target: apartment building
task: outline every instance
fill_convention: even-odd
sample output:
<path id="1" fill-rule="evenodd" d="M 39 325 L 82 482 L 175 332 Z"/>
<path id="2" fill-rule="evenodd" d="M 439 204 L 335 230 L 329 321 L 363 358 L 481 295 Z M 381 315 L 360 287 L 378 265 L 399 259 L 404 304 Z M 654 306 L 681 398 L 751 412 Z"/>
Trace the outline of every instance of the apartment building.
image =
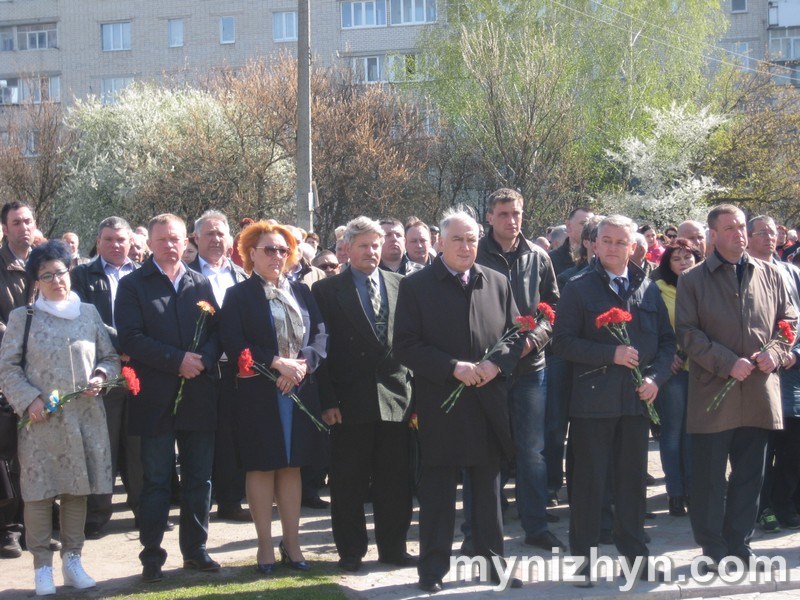
<path id="1" fill-rule="evenodd" d="M 8 106 L 27 101 L 55 100 L 67 103 L 93 95 L 112 103 L 115 93 L 136 80 L 199 81 L 214 69 L 236 69 L 254 58 L 285 52 L 295 55 L 297 38 L 297 1 L 287 0 L 0 0 L 0 105 Z M 351 66 L 359 78 L 367 82 L 386 81 L 396 70 L 390 66 L 396 59 L 413 68 L 419 33 L 424 28 L 441 23 L 444 0 L 311 0 L 312 53 L 317 64 L 328 65 L 339 63 Z"/>
<path id="2" fill-rule="evenodd" d="M 800 0 L 724 0 L 723 5 L 730 19 L 730 27 L 721 44 L 732 53 L 731 58 L 740 62 L 744 68 L 755 69 L 760 61 L 766 61 L 774 64 L 775 81 L 780 83 L 800 85 Z"/>

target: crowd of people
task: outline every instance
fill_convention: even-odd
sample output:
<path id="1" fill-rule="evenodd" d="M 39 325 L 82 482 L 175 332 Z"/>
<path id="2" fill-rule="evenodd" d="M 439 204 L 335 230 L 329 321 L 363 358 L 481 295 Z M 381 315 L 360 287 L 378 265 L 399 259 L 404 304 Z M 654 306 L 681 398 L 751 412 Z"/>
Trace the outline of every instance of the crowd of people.
<path id="1" fill-rule="evenodd" d="M 453 551 L 457 489 L 463 486 L 462 554 L 489 558 L 492 582 L 500 581 L 496 558 L 503 556 L 504 487 L 513 476 L 515 503 L 528 547 L 588 558 L 600 543 L 613 543 L 628 566 L 649 553 L 645 531 L 648 440 L 657 435 L 671 516 L 689 516 L 696 541 L 714 572 L 728 556 L 748 560 L 753 527 L 800 529 L 800 347 L 794 345 L 800 295 L 798 234 L 764 215 L 749 218 L 733 203 L 722 202 L 709 211 L 706 223 L 690 220 L 664 229 L 580 207 L 534 242 L 523 235 L 524 198 L 505 187 L 489 196 L 485 230 L 470 211 L 449 209 L 436 227 L 417 219 L 357 217 L 336 230 L 336 244 L 323 250 L 318 235 L 270 220 L 241 219 L 235 239 L 226 214 L 210 209 L 194 222 L 190 236 L 183 218 L 163 213 L 137 229 L 116 215 L 100 221 L 90 259 L 81 258 L 77 234 L 44 241 L 29 205 L 8 202 L 0 213 L 5 241 L 0 250 L 0 390 L 22 423 L 12 454 L 1 458 L 13 486 L 0 505 L 0 558 L 19 558 L 24 547 L 33 554 L 36 595 L 54 595 L 53 554 L 60 551 L 64 584 L 81 590 L 96 586 L 80 562 L 85 540 L 98 537 L 112 516 L 111 491 L 119 473 L 139 532 L 143 582 L 161 581 L 171 503 L 180 505 L 179 543 L 185 569 L 213 572 L 221 568 L 206 550 L 212 501 L 219 519 L 253 522 L 257 543 L 255 569 L 267 578 L 279 568 L 308 572 L 299 523 L 302 506 L 329 510 L 340 570 L 359 572 L 369 544 L 364 505 L 371 502 L 379 562 L 400 567 L 417 566 L 420 590 L 441 591 Z M 569 540 L 561 541 L 547 528 L 566 478 L 570 515 Z M 419 500 L 419 557 L 406 551 L 414 496 Z M 277 505 L 283 534 L 276 548 L 272 533 L 273 503 Z M 318 495 L 327 476 L 331 503 Z"/>

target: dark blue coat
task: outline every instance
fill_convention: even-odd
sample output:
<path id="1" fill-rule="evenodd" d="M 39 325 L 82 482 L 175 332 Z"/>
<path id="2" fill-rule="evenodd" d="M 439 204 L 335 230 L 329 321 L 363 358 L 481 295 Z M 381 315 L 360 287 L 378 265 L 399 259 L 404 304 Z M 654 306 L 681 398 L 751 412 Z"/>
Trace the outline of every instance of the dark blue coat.
<path id="1" fill-rule="evenodd" d="M 624 309 L 632 314 L 633 320 L 626 324 L 632 346 L 638 350 L 640 369 L 643 375 L 651 377 L 660 388 L 671 375 L 671 363 L 676 350 L 675 334 L 669 321 L 668 312 L 657 286 L 645 276 L 642 270 L 629 262 L 629 290 L 624 299 L 611 289 L 609 276 L 598 260 L 593 265 L 574 278 L 563 288 L 554 329 L 553 352 L 573 364 L 572 389 L 569 413 L 571 417 L 616 417 L 624 415 L 647 415 L 646 408 L 636 393 L 631 369 L 613 363 L 615 350 L 620 344 L 606 328 L 598 329 L 595 325 L 596 317 L 614 307 Z"/>
<path id="2" fill-rule="evenodd" d="M 141 383 L 141 393 L 130 402 L 129 433 L 133 435 L 154 436 L 176 430 L 214 431 L 217 424 L 217 393 L 218 373 L 215 365 L 221 353 L 217 330 L 217 316 L 206 319 L 197 351 L 201 356 L 206 370 L 195 378 L 186 380 L 183 390 L 183 397 L 175 417 L 172 412 L 180 383 L 179 369 L 182 361 L 192 342 L 196 325 L 201 312 L 197 303 L 203 299 L 216 308 L 212 287 L 206 277 L 187 268 L 176 293 L 172 283 L 156 266 L 151 256 L 136 272 L 121 278 L 115 302 L 115 317 L 121 350 L 128 355 Z"/>

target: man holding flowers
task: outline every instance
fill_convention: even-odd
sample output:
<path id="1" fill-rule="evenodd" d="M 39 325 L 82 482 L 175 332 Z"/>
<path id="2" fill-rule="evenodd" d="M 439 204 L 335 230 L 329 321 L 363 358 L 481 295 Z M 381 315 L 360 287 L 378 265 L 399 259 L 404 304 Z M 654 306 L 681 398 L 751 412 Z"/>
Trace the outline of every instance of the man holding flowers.
<path id="1" fill-rule="evenodd" d="M 547 498 L 547 468 L 544 457 L 547 390 L 544 349 L 552 336 L 552 325 L 545 319 L 526 336 L 522 357 L 509 381 L 508 399 L 512 430 L 516 453 L 516 503 L 525 535 L 526 544 L 549 550 L 555 547 L 564 548 L 563 544 L 549 531 L 546 512 Z M 517 306 L 522 315 L 534 315 L 540 302 L 555 306 L 559 297 L 555 275 L 550 258 L 546 252 L 525 238 L 522 232 L 523 196 L 515 190 L 503 187 L 490 195 L 487 218 L 491 226 L 478 245 L 477 263 L 501 273 L 509 279 Z"/>
<path id="2" fill-rule="evenodd" d="M 658 389 L 670 377 L 670 367 L 676 348 L 675 339 L 666 308 L 658 289 L 630 259 L 635 248 L 634 223 L 625 216 L 607 216 L 599 223 L 596 247 L 596 262 L 563 289 L 554 330 L 554 352 L 572 364 L 572 389 L 569 409 L 571 438 L 574 455 L 571 500 L 570 549 L 573 556 L 589 557 L 591 548 L 598 546 L 601 527 L 602 498 L 609 468 L 613 470 L 615 510 L 613 536 L 619 553 L 632 565 L 637 556 L 648 556 L 643 527 L 645 517 L 647 450 L 649 428 L 648 407 L 655 399 Z"/>
<path id="3" fill-rule="evenodd" d="M 518 312 L 509 283 L 503 275 L 475 264 L 478 245 L 478 225 L 470 215 L 462 211 L 446 212 L 441 224 L 440 256 L 430 265 L 400 281 L 394 332 L 394 352 L 396 359 L 414 372 L 422 467 L 422 474 L 418 489 L 420 505 L 420 527 L 419 588 L 429 592 L 438 592 L 449 569 L 455 519 L 456 490 L 461 468 L 465 469 L 472 481 L 472 530 L 475 555 L 490 558 L 503 555 L 503 539 L 499 492 L 501 459 L 514 455 L 506 402 L 507 384 L 503 376 L 509 376 L 519 359 L 524 339 L 508 335 L 502 344 L 496 344 L 515 323 Z M 448 413 L 441 405 L 461 383 L 466 387 Z M 511 587 L 519 587 L 520 581 L 514 580 Z M 486 348 L 494 349 L 486 356 Z"/>
<path id="4" fill-rule="evenodd" d="M 221 353 L 214 314 L 217 305 L 211 283 L 204 275 L 188 269 L 180 260 L 188 242 L 184 221 L 171 213 L 153 217 L 148 226 L 148 244 L 153 254 L 139 269 L 119 281 L 114 312 L 121 350 L 130 356 L 131 362 L 141 381 L 141 394 L 130 406 L 129 433 L 141 436 L 141 456 L 144 478 L 138 517 L 142 549 L 143 581 L 159 581 L 163 577 L 161 567 L 166 559 L 166 552 L 161 546 L 169 512 L 171 481 L 176 441 L 181 463 L 181 510 L 179 535 L 184 568 L 206 571 L 218 570 L 219 566 L 206 552 L 215 432 L 217 424 L 217 380 L 213 377 L 215 364 Z"/>
<path id="5" fill-rule="evenodd" d="M 756 519 L 765 466 L 765 455 L 770 431 L 782 428 L 780 383 L 776 370 L 788 356 L 789 346 L 779 334 L 778 323 L 785 320 L 796 330 L 797 311 L 792 305 L 782 275 L 775 266 L 752 257 L 745 251 L 748 241 L 745 216 L 739 208 L 731 204 L 720 204 L 710 211 L 707 218 L 714 250 L 703 263 L 685 273 L 678 281 L 675 322 L 678 337 L 689 358 L 689 381 L 687 431 L 692 435 L 692 483 L 690 516 L 695 539 L 706 555 L 716 561 L 712 568 L 725 557 L 734 556 L 747 560 L 752 554 L 749 543 Z M 736 380 L 723 397 L 717 398 L 730 378 Z M 731 472 L 726 485 L 726 468 L 730 460 Z M 709 409 L 712 399 L 719 399 L 718 407 Z"/>

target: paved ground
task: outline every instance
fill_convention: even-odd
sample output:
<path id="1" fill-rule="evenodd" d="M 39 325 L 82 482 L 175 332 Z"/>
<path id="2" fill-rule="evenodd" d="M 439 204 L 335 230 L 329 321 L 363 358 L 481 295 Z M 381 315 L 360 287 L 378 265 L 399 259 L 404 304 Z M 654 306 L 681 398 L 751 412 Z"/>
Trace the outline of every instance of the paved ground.
<path id="1" fill-rule="evenodd" d="M 785 581 L 748 581 L 740 578 L 736 581 L 723 582 L 718 577 L 705 584 L 691 579 L 690 562 L 700 554 L 691 536 L 688 518 L 669 517 L 666 508 L 666 497 L 655 441 L 650 450 L 650 473 L 658 478 L 656 485 L 648 489 L 649 497 L 648 508 L 658 515 L 645 524 L 651 539 L 651 555 L 669 560 L 673 566 L 672 583 L 639 582 L 629 591 L 620 590 L 626 581 L 619 577 L 599 582 L 591 589 L 580 589 L 568 582 L 548 580 L 541 568 L 518 569 L 516 575 L 529 582 L 523 590 L 494 591 L 489 585 L 445 581 L 445 590 L 440 596 L 468 595 L 472 598 L 493 597 L 500 592 L 505 596 L 522 598 L 546 596 L 554 600 L 580 598 L 656 595 L 660 598 L 733 597 L 738 594 L 748 594 L 743 599 L 800 599 L 800 531 L 767 535 L 757 528 L 752 544 L 756 554 L 771 557 L 782 557 L 786 563 Z M 84 553 L 84 564 L 88 572 L 99 582 L 97 590 L 81 595 L 94 598 L 123 593 L 134 596 L 149 589 L 139 582 L 140 567 L 137 556 L 140 549 L 137 534 L 132 531 L 132 514 L 125 510 L 122 495 L 115 497 L 117 510 L 102 539 L 87 541 Z M 415 569 L 389 569 L 377 563 L 377 555 L 372 548 L 360 573 L 341 576 L 338 581 L 347 594 L 354 599 L 393 600 L 424 596 L 416 587 Z M 252 525 L 216 521 L 212 512 L 209 545 L 210 555 L 224 565 L 241 565 L 254 562 L 255 544 Z M 301 530 L 306 559 L 333 564 L 337 559 L 330 530 L 330 517 L 327 511 L 303 509 Z M 0 561 L 0 599 L 32 597 L 32 558 L 26 552 L 22 558 Z M 551 555 L 523 545 L 524 536 L 512 502 L 506 521 L 506 554 L 550 559 Z M 178 531 L 166 534 L 165 546 L 169 553 L 165 569 L 166 578 L 179 571 L 182 563 L 178 547 Z M 563 505 L 551 510 L 561 520 L 550 528 L 563 541 L 567 541 L 568 508 Z M 416 554 L 418 533 L 416 525 L 417 510 L 410 535 L 409 551 Z M 61 588 L 60 561 L 56 556 L 56 581 L 60 595 L 66 588 Z M 602 552 L 615 557 L 614 546 L 601 546 Z M 280 526 L 276 516 L 274 527 L 277 541 Z M 459 549 L 461 537 L 457 531 L 454 549 Z M 173 509 L 173 522 L 177 522 L 177 509 Z"/>

